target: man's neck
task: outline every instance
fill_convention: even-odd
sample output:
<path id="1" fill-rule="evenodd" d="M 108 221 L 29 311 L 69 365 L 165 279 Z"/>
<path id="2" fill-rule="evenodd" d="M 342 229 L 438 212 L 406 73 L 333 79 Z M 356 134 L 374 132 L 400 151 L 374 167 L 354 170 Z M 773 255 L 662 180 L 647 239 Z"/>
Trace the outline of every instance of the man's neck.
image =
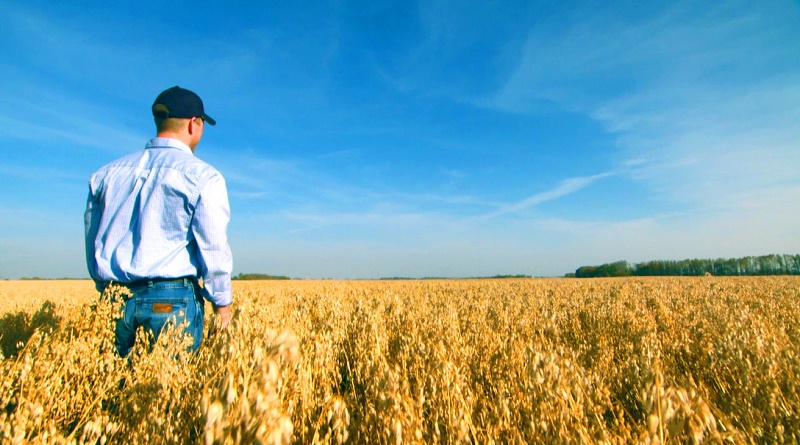
<path id="1" fill-rule="evenodd" d="M 190 141 L 191 143 L 191 136 L 187 134 L 183 133 L 179 133 L 167 131 L 157 133 L 157 137 L 175 139 L 180 141 L 187 145 L 191 150 L 194 154 L 195 148 L 191 146 Z"/>

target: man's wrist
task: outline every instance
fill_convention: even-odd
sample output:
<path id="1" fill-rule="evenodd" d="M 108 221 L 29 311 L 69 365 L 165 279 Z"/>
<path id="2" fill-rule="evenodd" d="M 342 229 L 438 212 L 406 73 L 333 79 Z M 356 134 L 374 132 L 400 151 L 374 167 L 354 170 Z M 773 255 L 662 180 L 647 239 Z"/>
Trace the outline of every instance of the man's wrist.
<path id="1" fill-rule="evenodd" d="M 232 318 L 232 314 L 230 309 L 230 305 L 226 305 L 228 306 L 216 307 L 214 308 L 214 312 L 217 317 L 217 322 L 220 327 L 226 327 Z"/>

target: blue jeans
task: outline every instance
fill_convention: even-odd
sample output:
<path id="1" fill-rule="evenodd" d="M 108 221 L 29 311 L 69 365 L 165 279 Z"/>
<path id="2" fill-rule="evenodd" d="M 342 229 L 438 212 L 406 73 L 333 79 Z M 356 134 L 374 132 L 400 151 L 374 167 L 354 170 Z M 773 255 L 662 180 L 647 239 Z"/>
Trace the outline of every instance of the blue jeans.
<path id="1" fill-rule="evenodd" d="M 189 350 L 194 351 L 199 347 L 202 341 L 204 313 L 204 306 L 199 287 L 194 280 L 186 278 L 181 281 L 167 281 L 157 282 L 149 281 L 129 288 L 133 296 L 125 301 L 123 307 L 123 317 L 116 320 L 115 333 L 115 345 L 120 356 L 126 357 L 134 346 L 137 328 L 141 326 L 153 334 L 151 345 L 156 341 L 162 329 L 168 322 L 177 325 L 185 321 L 187 322 L 184 332 L 192 336 L 194 341 Z"/>

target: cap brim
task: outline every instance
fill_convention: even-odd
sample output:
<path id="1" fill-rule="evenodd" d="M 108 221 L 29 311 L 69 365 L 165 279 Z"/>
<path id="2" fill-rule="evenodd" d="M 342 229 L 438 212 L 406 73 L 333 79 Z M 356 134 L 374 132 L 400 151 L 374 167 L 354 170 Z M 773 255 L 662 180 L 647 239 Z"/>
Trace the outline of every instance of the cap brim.
<path id="1" fill-rule="evenodd" d="M 206 114 L 203 114 L 203 119 L 211 125 L 213 126 L 216 125 L 216 121 L 212 118 Z"/>

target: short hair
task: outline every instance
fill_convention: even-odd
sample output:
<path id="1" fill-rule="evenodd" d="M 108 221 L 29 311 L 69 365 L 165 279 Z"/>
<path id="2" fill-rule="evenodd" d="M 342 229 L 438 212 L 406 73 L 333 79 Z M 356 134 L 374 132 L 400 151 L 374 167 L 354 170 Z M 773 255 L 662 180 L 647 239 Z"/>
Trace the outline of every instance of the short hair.
<path id="1" fill-rule="evenodd" d="M 158 134 L 165 131 L 170 132 L 180 132 L 189 120 L 184 118 L 161 118 L 155 117 L 154 120 Z"/>
<path id="2" fill-rule="evenodd" d="M 156 103 L 152 106 L 154 118 L 158 134 L 165 131 L 172 132 L 180 132 L 188 119 L 184 118 L 170 118 L 168 109 L 165 105 Z"/>

